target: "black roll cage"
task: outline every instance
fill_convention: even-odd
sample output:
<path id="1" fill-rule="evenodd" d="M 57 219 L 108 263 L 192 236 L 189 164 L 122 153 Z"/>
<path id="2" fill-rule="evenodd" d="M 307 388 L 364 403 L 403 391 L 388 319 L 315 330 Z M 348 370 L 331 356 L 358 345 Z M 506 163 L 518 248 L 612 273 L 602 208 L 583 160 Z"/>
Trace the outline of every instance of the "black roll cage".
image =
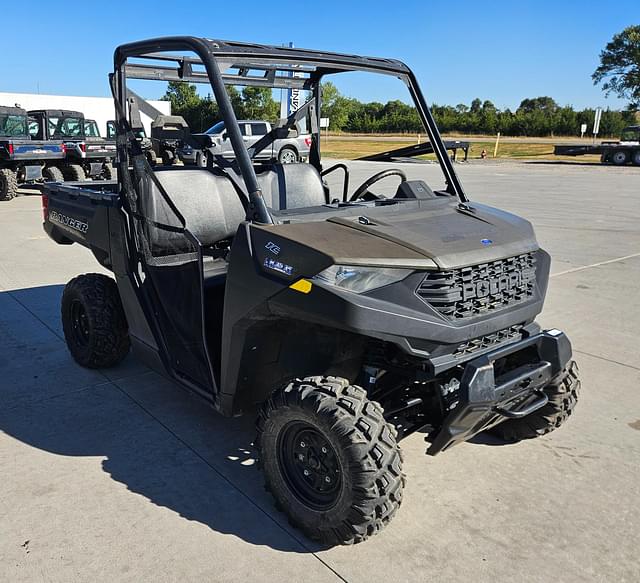
<path id="1" fill-rule="evenodd" d="M 264 200 L 249 153 L 245 146 L 231 102 L 224 85 L 245 85 L 289 89 L 312 90 L 314 101 L 312 127 L 319 127 L 321 98 L 318 88 L 324 75 L 342 72 L 357 71 L 380 73 L 397 77 L 406 84 L 426 130 L 445 177 L 448 192 L 464 203 L 468 201 L 416 78 L 410 68 L 398 60 L 340 54 L 313 50 L 216 40 L 187 36 L 175 36 L 145 40 L 121 45 L 115 49 L 113 85 L 118 130 L 134 135 L 125 114 L 127 100 L 130 95 L 126 86 L 127 77 L 131 79 L 209 83 L 221 113 L 248 196 L 246 220 L 270 225 L 273 221 Z M 319 165 L 319 144 L 317 142 L 310 161 Z M 167 54 L 173 51 L 187 51 L 195 53 L 197 57 Z M 119 147 L 121 164 L 127 149 Z M 128 59 L 140 59 L 147 62 L 130 64 Z M 237 69 L 237 74 L 224 73 L 220 70 Z"/>

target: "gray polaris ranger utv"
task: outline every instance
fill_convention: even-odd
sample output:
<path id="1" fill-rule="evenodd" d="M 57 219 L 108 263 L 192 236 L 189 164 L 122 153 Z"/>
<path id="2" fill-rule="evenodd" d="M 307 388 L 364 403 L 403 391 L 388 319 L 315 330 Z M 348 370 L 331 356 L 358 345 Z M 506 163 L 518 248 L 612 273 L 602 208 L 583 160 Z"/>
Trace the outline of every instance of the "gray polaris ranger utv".
<path id="1" fill-rule="evenodd" d="M 568 338 L 558 329 L 541 330 L 534 320 L 543 307 L 551 258 L 537 244 L 531 225 L 521 218 L 467 199 L 412 71 L 400 61 L 188 37 L 169 37 L 118 46 L 111 81 L 117 113 L 118 181 L 85 186 L 51 184 L 44 193 L 45 229 L 56 243 L 86 245 L 113 276 L 81 275 L 67 284 L 62 299 L 63 328 L 71 355 L 85 367 L 108 367 L 122 360 L 131 347 L 142 361 L 202 398 L 225 416 L 257 411 L 257 449 L 268 489 L 291 522 L 312 538 L 328 544 L 358 542 L 379 531 L 400 508 L 405 480 L 398 441 L 416 431 L 423 432 L 432 456 L 487 429 L 511 442 L 539 436 L 558 428 L 573 411 L 580 385 Z M 126 88 L 128 79 L 210 83 L 236 156 L 209 156 L 207 167 L 150 167 L 141 143 L 140 100 Z M 322 86 L 328 79 L 339 85 L 342 78 L 353 91 L 368 87 L 384 92 L 392 81 L 405 90 L 405 100 L 393 101 L 386 110 L 372 103 L 372 121 L 422 124 L 429 140 L 417 146 L 367 156 L 367 160 L 329 160 L 321 151 Z M 225 86 L 252 85 L 299 92 L 299 106 L 256 143 L 246 146 Z M 312 136 L 308 163 L 257 162 L 258 154 L 274 140 L 302 130 L 304 124 Z M 421 155 L 434 151 L 438 165 Z M 374 84 L 361 81 L 361 74 L 374 76 Z"/>

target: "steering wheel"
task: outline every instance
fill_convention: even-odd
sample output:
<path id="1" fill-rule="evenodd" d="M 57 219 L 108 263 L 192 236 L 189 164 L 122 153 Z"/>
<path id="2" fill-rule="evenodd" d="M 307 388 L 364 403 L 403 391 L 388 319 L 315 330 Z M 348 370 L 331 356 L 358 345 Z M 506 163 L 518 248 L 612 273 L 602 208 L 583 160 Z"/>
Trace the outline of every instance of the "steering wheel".
<path id="1" fill-rule="evenodd" d="M 368 179 L 359 187 L 358 187 L 349 200 L 350 203 L 357 200 L 367 193 L 372 185 L 381 180 L 390 176 L 398 176 L 401 178 L 401 182 L 405 182 L 407 180 L 407 176 L 402 170 L 392 168 L 381 171 Z"/>

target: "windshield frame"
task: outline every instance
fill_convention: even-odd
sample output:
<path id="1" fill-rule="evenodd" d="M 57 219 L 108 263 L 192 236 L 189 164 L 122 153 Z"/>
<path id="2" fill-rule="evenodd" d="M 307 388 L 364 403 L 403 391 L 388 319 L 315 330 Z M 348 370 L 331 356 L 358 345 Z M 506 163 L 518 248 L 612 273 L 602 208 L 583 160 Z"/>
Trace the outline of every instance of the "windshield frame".
<path id="1" fill-rule="evenodd" d="M 248 150 L 244 143 L 238 121 L 224 85 L 260 86 L 274 88 L 299 88 L 311 91 L 315 105 L 311 123 L 317 128 L 320 124 L 320 85 L 324 75 L 350 71 L 364 71 L 397 77 L 406 85 L 432 145 L 444 177 L 448 194 L 457 196 L 461 204 L 468 200 L 453 166 L 429 108 L 415 76 L 409 67 L 397 60 L 355 56 L 300 49 L 223 41 L 186 36 L 151 39 L 122 45 L 116 48 L 114 55 L 114 74 L 112 81 L 118 119 L 127 124 L 127 79 L 174 81 L 209 84 L 219 108 L 244 184 L 238 186 L 248 199 L 247 220 L 270 224 L 273 220 L 266 206 Z M 310 163 L 320 167 L 320 142 L 314 138 L 315 153 L 310 154 Z M 174 54 L 185 51 L 196 56 Z M 229 73 L 235 67 L 239 73 Z M 255 71 L 264 72 L 256 76 Z M 141 62 L 128 62 L 134 59 Z"/>

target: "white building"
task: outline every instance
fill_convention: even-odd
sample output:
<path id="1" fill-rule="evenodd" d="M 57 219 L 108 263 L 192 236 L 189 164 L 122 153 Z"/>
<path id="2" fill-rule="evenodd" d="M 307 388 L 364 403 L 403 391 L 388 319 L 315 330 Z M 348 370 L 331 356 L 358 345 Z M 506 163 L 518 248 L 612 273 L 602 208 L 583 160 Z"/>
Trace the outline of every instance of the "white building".
<path id="1" fill-rule="evenodd" d="M 102 136 L 106 136 L 106 121 L 115 119 L 114 103 L 112 97 L 95 97 L 71 96 L 0 92 L 0 106 L 13 106 L 17 104 L 26 110 L 49 109 L 61 109 L 82 112 L 86 118 L 96 120 Z M 164 101 L 150 100 L 148 103 L 165 115 L 171 115 L 170 102 Z M 150 136 L 150 124 L 152 119 L 141 112 L 141 119 L 146 131 Z"/>

